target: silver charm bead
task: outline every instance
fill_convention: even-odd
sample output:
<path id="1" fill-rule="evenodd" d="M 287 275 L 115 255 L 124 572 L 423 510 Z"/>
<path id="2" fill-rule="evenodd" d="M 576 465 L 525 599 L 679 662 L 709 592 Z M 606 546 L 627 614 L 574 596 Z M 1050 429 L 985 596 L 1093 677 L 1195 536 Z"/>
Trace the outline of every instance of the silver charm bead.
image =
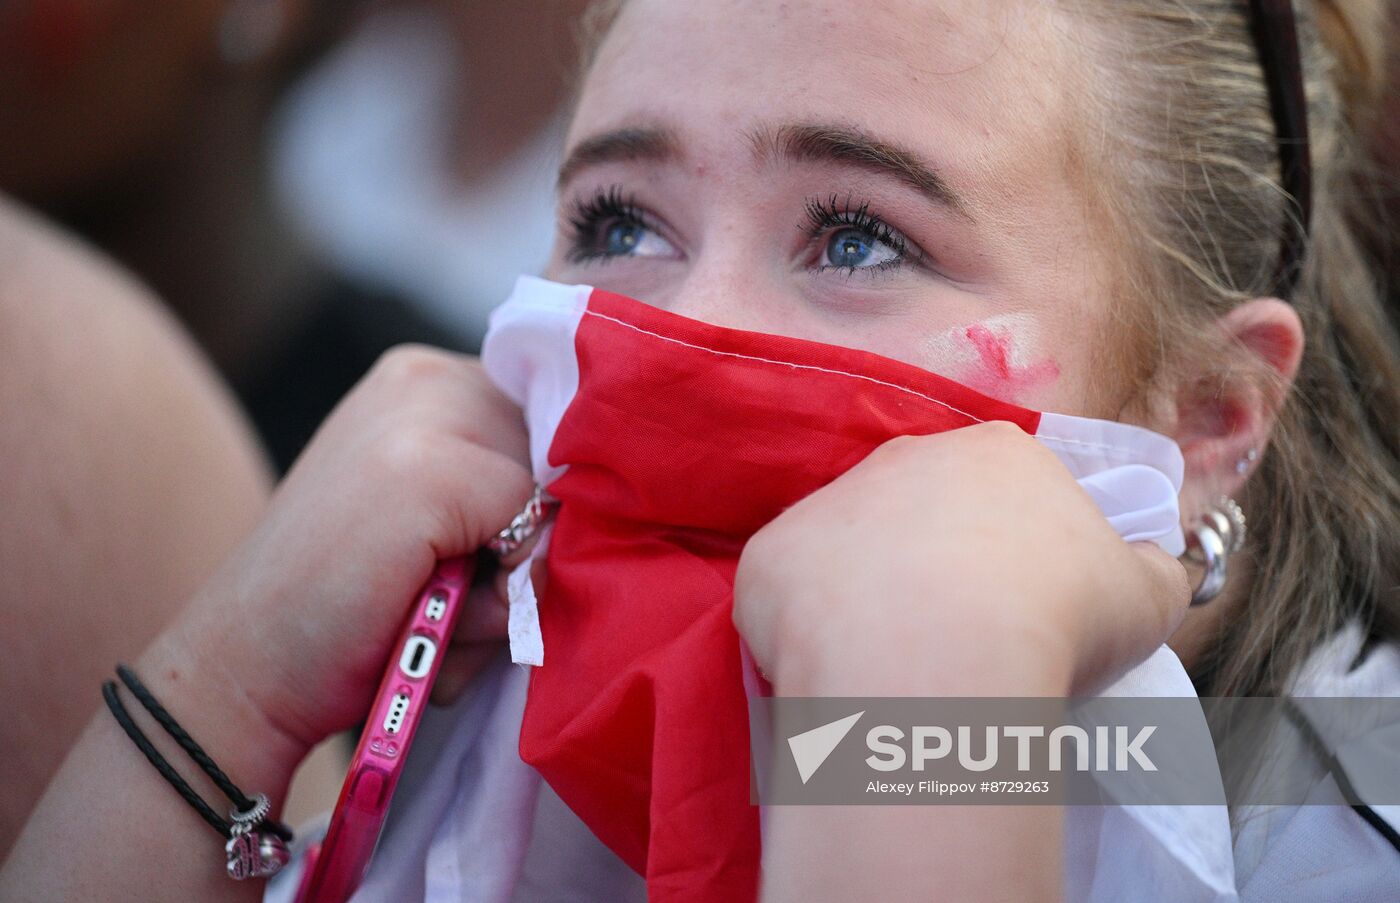
<path id="1" fill-rule="evenodd" d="M 259 846 L 260 864 L 260 872 L 259 877 L 269 877 L 280 871 L 290 860 L 290 853 L 286 844 L 279 836 L 270 832 L 266 832 L 262 834 Z"/>
<path id="2" fill-rule="evenodd" d="M 229 815 L 235 825 L 245 825 L 251 827 L 258 825 L 267 818 L 271 811 L 270 801 L 265 794 L 259 793 L 253 797 L 253 806 L 245 812 L 237 809 L 231 809 Z"/>
<path id="3" fill-rule="evenodd" d="M 229 876 L 235 880 L 244 880 L 253 877 L 260 859 L 256 835 L 241 826 L 237 826 L 226 844 L 226 868 Z"/>
<path id="4" fill-rule="evenodd" d="M 226 868 L 229 875 L 236 880 L 270 877 L 280 871 L 291 858 L 285 842 L 276 833 L 260 828 L 272 811 L 267 795 L 259 793 L 253 799 L 253 806 L 245 811 L 231 810 L 232 834 L 226 844 Z"/>
<path id="5" fill-rule="evenodd" d="M 240 824 L 235 826 L 233 835 L 226 843 L 226 868 L 229 875 L 236 880 L 270 877 L 280 871 L 290 860 L 290 854 L 284 841 L 277 835 Z"/>

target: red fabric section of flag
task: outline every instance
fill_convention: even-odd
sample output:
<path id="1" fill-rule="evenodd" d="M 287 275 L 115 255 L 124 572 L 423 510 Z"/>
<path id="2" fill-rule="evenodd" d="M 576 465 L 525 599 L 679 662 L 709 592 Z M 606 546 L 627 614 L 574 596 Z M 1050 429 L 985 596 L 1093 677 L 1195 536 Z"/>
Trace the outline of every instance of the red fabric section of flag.
<path id="1" fill-rule="evenodd" d="M 608 292 L 594 291 L 575 335 L 579 384 L 550 445 L 549 462 L 569 467 L 547 490 L 560 501 L 551 536 L 539 616 L 548 659 L 532 673 L 520 742 L 521 753 L 606 845 L 646 878 L 653 903 L 754 899 L 759 863 L 758 812 L 750 802 L 747 704 L 742 683 L 739 640 L 731 622 L 734 570 L 746 539 L 784 509 L 834 479 L 893 436 L 937 433 L 986 420 L 1007 420 L 1034 434 L 1040 414 L 992 399 L 930 372 L 867 352 L 704 324 Z"/>

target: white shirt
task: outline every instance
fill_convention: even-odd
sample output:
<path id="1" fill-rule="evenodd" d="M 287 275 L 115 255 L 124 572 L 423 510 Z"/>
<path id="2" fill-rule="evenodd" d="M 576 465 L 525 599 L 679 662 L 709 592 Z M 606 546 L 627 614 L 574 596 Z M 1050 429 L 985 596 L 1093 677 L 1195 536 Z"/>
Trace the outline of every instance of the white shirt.
<path id="1" fill-rule="evenodd" d="M 1400 901 L 1400 852 L 1350 807 L 1332 805 L 1309 805 L 1297 807 L 1256 807 L 1238 812 L 1239 830 L 1236 843 L 1236 869 L 1240 900 L 1246 903 L 1376 903 Z M 1295 678 L 1294 697 L 1400 698 L 1400 647 L 1392 643 L 1374 647 L 1354 669 L 1366 637 L 1352 624 L 1313 655 Z M 1325 737 L 1344 770 L 1351 755 L 1365 750 L 1378 751 L 1396 766 L 1390 772 L 1390 788 L 1400 784 L 1400 734 L 1393 725 L 1346 737 Z M 1332 800 L 1338 797 L 1334 778 L 1324 773 L 1307 796 L 1311 800 Z M 1395 830 L 1400 830 L 1400 805 L 1375 805 L 1370 809 Z M 1357 788 L 1363 798 L 1369 797 L 1364 787 Z"/>

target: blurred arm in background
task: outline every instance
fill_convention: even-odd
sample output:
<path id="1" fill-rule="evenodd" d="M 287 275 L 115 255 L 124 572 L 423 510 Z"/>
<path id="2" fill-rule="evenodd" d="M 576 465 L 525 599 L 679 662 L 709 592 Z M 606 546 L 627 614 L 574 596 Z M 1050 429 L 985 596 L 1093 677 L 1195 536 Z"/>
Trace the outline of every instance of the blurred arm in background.
<path id="1" fill-rule="evenodd" d="M 10 846 L 52 774 L 100 702 L 100 685 L 118 661 L 134 659 L 254 523 L 262 511 L 271 485 L 268 465 L 232 400 L 184 333 L 144 289 L 88 249 L 0 198 L 0 523 L 0 745 L 7 757 L 0 775 L 0 859 Z"/>

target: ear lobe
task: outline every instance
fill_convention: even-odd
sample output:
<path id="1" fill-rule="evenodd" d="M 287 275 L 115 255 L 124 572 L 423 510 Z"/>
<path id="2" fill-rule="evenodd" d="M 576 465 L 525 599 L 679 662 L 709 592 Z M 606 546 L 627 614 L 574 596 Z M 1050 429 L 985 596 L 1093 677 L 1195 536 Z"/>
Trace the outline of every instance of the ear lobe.
<path id="1" fill-rule="evenodd" d="M 1210 375 L 1183 387 L 1177 398 L 1177 440 L 1185 457 L 1187 486 L 1183 506 L 1197 512 L 1220 496 L 1236 494 L 1248 476 L 1254 457 L 1250 453 L 1263 451 L 1301 360 L 1304 339 L 1301 322 L 1292 306 L 1276 298 L 1258 298 L 1239 305 L 1217 321 L 1229 360 L 1210 368 Z"/>

